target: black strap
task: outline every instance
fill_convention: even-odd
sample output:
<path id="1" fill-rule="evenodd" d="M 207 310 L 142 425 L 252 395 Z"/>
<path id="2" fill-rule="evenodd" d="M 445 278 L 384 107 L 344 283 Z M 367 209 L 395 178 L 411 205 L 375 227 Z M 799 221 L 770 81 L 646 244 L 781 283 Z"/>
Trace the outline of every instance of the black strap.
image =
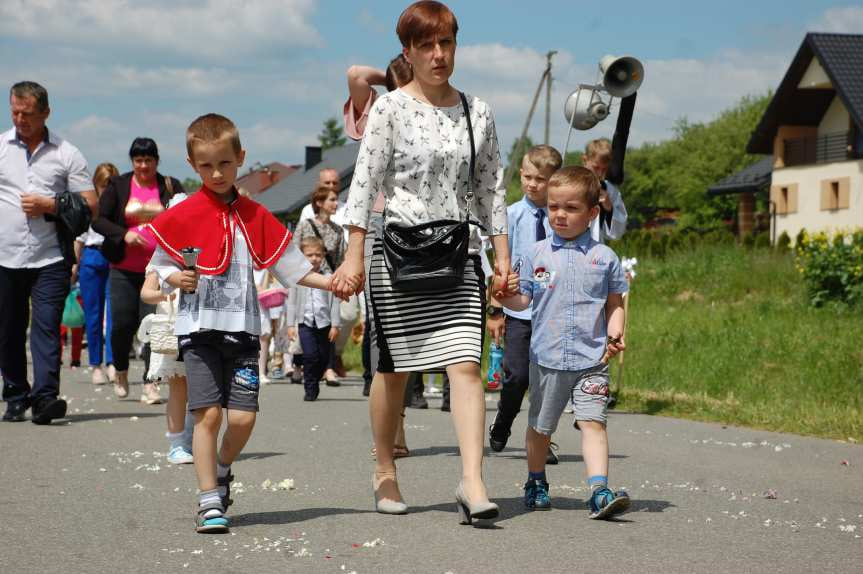
<path id="1" fill-rule="evenodd" d="M 326 246 L 324 239 L 321 234 L 314 222 L 313 219 L 308 219 L 309 222 L 312 227 L 314 233 L 322 242 L 324 244 L 325 258 L 330 268 L 331 272 L 335 272 L 336 268 L 333 260 Z"/>
<path id="2" fill-rule="evenodd" d="M 475 173 L 475 145 L 469 106 L 465 94 L 459 90 L 460 97 L 465 114 L 467 125 L 467 129 L 469 137 L 471 153 L 469 167 L 469 173 L 468 190 L 465 202 L 467 207 L 466 220 L 470 220 L 471 216 L 471 207 L 474 197 L 473 189 Z"/>

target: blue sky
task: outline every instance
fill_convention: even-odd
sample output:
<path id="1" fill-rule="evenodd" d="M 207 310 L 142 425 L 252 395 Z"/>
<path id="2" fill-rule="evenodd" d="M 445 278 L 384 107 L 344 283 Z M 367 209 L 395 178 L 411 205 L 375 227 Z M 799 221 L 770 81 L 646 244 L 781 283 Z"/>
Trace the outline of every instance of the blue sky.
<path id="1" fill-rule="evenodd" d="M 182 178 L 193 174 L 184 162 L 184 126 L 198 115 L 212 111 L 228 114 L 239 126 L 249 165 L 256 161 L 302 162 L 304 145 L 314 145 L 324 118 L 339 115 L 346 95 L 345 70 L 352 62 L 383 66 L 400 48 L 393 29 L 405 2 L 386 1 L 362 3 L 306 0 L 39 0 L 4 0 L 0 5 L 0 82 L 7 86 L 20 79 L 34 79 L 49 88 L 53 113 L 48 125 L 82 148 L 92 167 L 102 161 L 113 161 L 125 172 L 130 166 L 125 154 L 134 136 L 151 136 L 161 145 L 162 172 Z M 706 121 L 747 94 L 761 94 L 777 85 L 807 30 L 863 33 L 863 8 L 856 4 L 813 0 L 697 2 L 527 2 L 474 0 L 449 2 L 460 23 L 454 85 L 489 101 L 495 113 L 502 149 L 507 150 L 521 128 L 548 50 L 559 50 L 555 58 L 551 144 L 563 148 L 567 130 L 561 111 L 565 97 L 578 83 L 595 81 L 597 60 L 605 53 L 637 55 L 645 64 L 645 83 L 640 90 L 630 143 L 666 139 L 676 118 Z M 571 148 L 613 131 L 613 116 L 589 132 L 576 132 Z M 542 112 L 534 118 L 531 135 L 540 140 Z"/>

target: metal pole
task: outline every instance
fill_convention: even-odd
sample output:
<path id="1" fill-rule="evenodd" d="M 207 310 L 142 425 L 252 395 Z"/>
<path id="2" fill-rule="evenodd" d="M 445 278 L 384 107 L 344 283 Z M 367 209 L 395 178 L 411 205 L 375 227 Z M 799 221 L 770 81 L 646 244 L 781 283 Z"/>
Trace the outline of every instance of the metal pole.
<path id="1" fill-rule="evenodd" d="M 548 67 L 541 77 L 538 85 L 528 114 L 521 134 L 514 150 L 504 177 L 504 184 L 508 185 L 512 178 L 515 167 L 515 163 L 523 146 L 532 117 L 546 76 L 548 73 Z"/>
<path id="2" fill-rule="evenodd" d="M 546 55 L 547 59 L 546 76 L 546 108 L 545 121 L 544 144 L 549 146 L 550 138 L 550 125 L 551 103 L 552 81 L 552 76 L 551 72 L 552 64 L 551 59 L 558 51 L 549 51 Z"/>

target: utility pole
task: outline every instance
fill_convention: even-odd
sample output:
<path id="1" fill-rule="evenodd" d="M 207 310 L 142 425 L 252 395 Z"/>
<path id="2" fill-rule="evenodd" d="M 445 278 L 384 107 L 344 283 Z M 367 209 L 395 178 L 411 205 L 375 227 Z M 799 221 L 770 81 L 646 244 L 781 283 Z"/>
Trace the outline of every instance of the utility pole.
<path id="1" fill-rule="evenodd" d="M 514 149 L 509 165 L 505 173 L 505 177 L 504 181 L 508 185 L 516 168 L 515 163 L 524 144 L 529 127 L 544 83 L 548 90 L 547 99 L 545 136 L 546 144 L 549 140 L 550 108 L 551 67 L 551 58 L 557 51 L 550 51 L 547 55 L 547 65 L 541 76 L 528 113 L 523 129 Z"/>
<path id="2" fill-rule="evenodd" d="M 558 51 L 549 51 L 546 55 L 547 61 L 546 74 L 546 110 L 545 121 L 544 144 L 549 146 L 550 138 L 550 124 L 551 104 L 552 82 L 552 75 L 551 71 L 552 65 L 551 59 Z"/>

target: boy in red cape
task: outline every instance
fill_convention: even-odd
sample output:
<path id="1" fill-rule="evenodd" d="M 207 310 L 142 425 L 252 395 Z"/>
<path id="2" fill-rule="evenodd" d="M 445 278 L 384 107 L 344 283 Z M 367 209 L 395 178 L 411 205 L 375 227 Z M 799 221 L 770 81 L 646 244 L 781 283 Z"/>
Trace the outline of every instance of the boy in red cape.
<path id="1" fill-rule="evenodd" d="M 188 407 L 195 417 L 193 445 L 195 471 L 200 491 L 195 515 L 197 532 L 224 532 L 229 529 L 225 512 L 230 504 L 231 465 L 250 437 L 258 412 L 260 314 L 252 268 L 267 268 L 284 286 L 299 285 L 329 290 L 329 279 L 311 271 L 311 265 L 291 240 L 291 233 L 263 206 L 238 194 L 233 185 L 245 156 L 236 127 L 228 118 L 212 113 L 194 120 L 186 132 L 188 161 L 204 182 L 202 188 L 188 199 L 158 216 L 150 225 L 158 244 L 151 263 L 163 283 L 182 290 L 175 326 L 180 356 L 186 366 L 188 386 Z M 181 251 L 188 246 L 201 249 L 194 269 L 187 269 Z M 227 409 L 227 427 L 217 452 L 217 444 L 223 408 Z"/>

